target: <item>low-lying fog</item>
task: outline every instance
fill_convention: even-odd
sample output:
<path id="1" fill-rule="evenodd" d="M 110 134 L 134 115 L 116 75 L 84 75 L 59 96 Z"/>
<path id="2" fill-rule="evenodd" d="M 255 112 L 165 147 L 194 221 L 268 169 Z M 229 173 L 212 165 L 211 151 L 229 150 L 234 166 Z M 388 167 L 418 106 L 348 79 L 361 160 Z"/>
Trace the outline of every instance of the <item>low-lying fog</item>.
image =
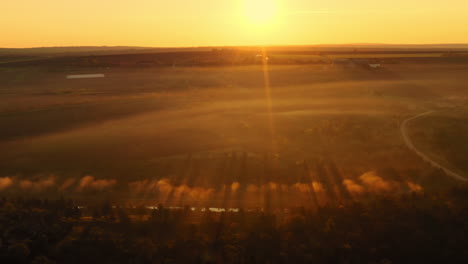
<path id="1" fill-rule="evenodd" d="M 55 80 L 59 74 L 22 73 L 23 79 L 7 82 L 10 89 L 2 88 L 5 98 L 0 104 L 2 129 L 0 141 L 0 191 L 6 193 L 53 193 L 110 195 L 159 201 L 175 205 L 190 203 L 210 203 L 215 206 L 263 205 L 280 206 L 310 201 L 314 204 L 337 203 L 351 199 L 359 199 L 373 193 L 386 194 L 434 189 L 434 178 L 439 174 L 406 148 L 399 132 L 400 121 L 429 107 L 443 107 L 457 105 L 466 98 L 466 92 L 436 65 L 427 68 L 425 73 L 416 65 L 392 65 L 375 72 L 359 69 L 325 68 L 321 66 L 277 66 L 270 69 L 270 86 L 266 88 L 261 67 L 123 70 L 105 71 L 106 79 L 74 80 Z M 435 183 L 450 184 L 450 180 L 440 179 Z M 450 71 L 458 77 L 461 71 Z"/>

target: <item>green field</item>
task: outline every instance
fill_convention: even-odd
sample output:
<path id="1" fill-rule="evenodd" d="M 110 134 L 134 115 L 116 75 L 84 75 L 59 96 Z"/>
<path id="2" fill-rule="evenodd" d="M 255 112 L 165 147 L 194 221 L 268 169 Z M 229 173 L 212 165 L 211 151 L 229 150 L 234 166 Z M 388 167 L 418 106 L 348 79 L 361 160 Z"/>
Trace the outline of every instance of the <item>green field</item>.
<path id="1" fill-rule="evenodd" d="M 448 167 L 464 176 L 468 175 L 468 133 L 467 110 L 465 106 L 460 106 L 453 109 L 440 111 L 415 122 L 412 129 L 413 136 L 418 147 L 428 153 L 436 160 Z"/>
<path id="2" fill-rule="evenodd" d="M 371 72 L 364 69 L 327 68 L 322 65 L 292 66 L 269 66 L 269 90 L 271 101 L 267 100 L 263 67 L 259 66 L 162 68 L 132 69 L 59 68 L 50 70 L 26 67 L 18 68 L 0 68 L 0 80 L 5 84 L 0 89 L 2 96 L 0 103 L 0 148 L 0 180 L 12 182 L 2 191 L 28 194 L 65 192 L 81 197 L 106 196 L 157 200 L 179 205 L 187 202 L 212 203 L 220 206 L 226 203 L 247 203 L 251 206 L 262 206 L 268 195 L 276 206 L 306 203 L 311 192 L 316 193 L 319 203 L 334 203 L 353 197 L 358 200 L 369 193 L 386 194 L 425 189 L 436 189 L 440 182 L 450 185 L 451 181 L 427 165 L 405 147 L 398 128 L 401 121 L 430 107 L 449 106 L 465 102 L 466 92 L 460 79 L 466 79 L 466 65 L 447 65 L 442 63 L 425 65 L 405 64 L 387 66 L 379 72 Z M 66 80 L 65 74 L 106 73 L 105 79 Z"/>

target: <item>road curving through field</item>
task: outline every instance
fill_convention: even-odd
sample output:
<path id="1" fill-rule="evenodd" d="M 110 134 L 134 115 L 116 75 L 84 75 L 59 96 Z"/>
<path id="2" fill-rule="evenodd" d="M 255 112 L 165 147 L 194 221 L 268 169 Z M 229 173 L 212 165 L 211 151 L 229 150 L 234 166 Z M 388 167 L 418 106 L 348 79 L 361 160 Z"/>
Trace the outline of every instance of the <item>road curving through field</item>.
<path id="1" fill-rule="evenodd" d="M 414 120 L 431 114 L 436 111 L 428 111 L 423 113 L 422 113 L 407 119 L 403 121 L 400 127 L 400 130 L 403 137 L 404 141 L 408 148 L 414 152 L 426 162 L 427 162 L 432 166 L 445 172 L 446 175 L 456 180 L 466 182 L 468 179 L 457 173 L 456 173 L 442 165 L 438 163 L 432 159 L 427 155 L 416 148 L 408 135 L 408 131 L 407 124 Z"/>

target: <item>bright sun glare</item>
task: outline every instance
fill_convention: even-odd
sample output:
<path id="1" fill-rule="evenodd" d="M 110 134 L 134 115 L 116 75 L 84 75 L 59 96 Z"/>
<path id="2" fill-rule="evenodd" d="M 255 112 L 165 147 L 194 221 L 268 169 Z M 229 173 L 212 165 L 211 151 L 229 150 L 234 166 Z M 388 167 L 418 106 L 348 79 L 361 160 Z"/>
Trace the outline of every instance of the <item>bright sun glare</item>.
<path id="1" fill-rule="evenodd" d="M 246 0 L 244 1 L 246 16 L 251 22 L 255 24 L 266 24 L 270 23 L 274 20 L 278 10 L 277 2 L 274 0 Z"/>

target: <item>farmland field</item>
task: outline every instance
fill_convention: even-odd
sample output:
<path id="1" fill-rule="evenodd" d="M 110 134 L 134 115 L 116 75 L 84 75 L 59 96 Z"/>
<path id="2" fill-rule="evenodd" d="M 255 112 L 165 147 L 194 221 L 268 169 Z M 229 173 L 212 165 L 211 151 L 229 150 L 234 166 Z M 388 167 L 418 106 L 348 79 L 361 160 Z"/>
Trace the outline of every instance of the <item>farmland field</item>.
<path id="1" fill-rule="evenodd" d="M 435 113 L 419 120 L 415 122 L 412 136 L 419 147 L 431 155 L 435 159 L 463 175 L 468 175 L 468 166 L 467 154 L 468 146 L 466 146 L 468 129 L 466 120 L 467 114 L 465 105 L 459 107 Z"/>
<path id="2" fill-rule="evenodd" d="M 46 69 L 31 66 L 1 67 L 0 136 L 0 182 L 9 182 L 2 191 L 28 194 L 57 195 L 64 193 L 83 198 L 104 196 L 125 199 L 137 199 L 176 205 L 191 204 L 207 204 L 221 206 L 279 207 L 306 204 L 339 204 L 351 199 L 364 199 L 370 195 L 382 195 L 426 190 L 431 192 L 456 183 L 421 160 L 404 145 L 399 128 L 402 120 L 430 109 L 440 110 L 434 129 L 454 123 L 445 110 L 466 103 L 468 92 L 463 85 L 468 65 L 441 61 L 428 64 L 406 63 L 390 64 L 377 71 L 362 68 L 330 67 L 322 64 L 300 65 L 270 65 L 265 76 L 265 68 L 260 65 L 203 67 L 156 67 L 142 68 L 50 67 Z M 442 147 L 439 160 L 452 164 L 459 172 L 467 170 L 461 154 L 447 156 Z M 66 74 L 103 73 L 107 77 L 99 79 L 67 80 Z M 418 132 L 425 127 L 422 120 L 412 125 L 410 133 L 447 133 L 434 131 Z M 438 150 L 441 146 L 430 141 L 434 137 L 418 137 L 417 144 L 429 144 Z M 465 113 L 459 113 L 460 118 L 466 118 Z"/>
<path id="3" fill-rule="evenodd" d="M 358 54 L 330 54 L 325 56 L 336 59 L 346 58 L 344 59 L 361 58 L 367 58 L 372 59 L 376 58 L 380 59 L 391 58 L 429 58 L 440 57 L 444 54 L 442 53 L 386 53 Z M 274 54 L 270 57 L 276 58 L 299 59 L 317 59 L 324 58 L 320 55 L 308 54 Z"/>

